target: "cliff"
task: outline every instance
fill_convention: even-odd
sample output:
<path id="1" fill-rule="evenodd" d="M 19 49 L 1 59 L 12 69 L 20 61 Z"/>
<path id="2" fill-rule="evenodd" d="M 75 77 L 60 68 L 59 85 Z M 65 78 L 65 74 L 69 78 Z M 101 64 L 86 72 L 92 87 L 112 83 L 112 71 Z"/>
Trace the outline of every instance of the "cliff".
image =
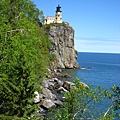
<path id="1" fill-rule="evenodd" d="M 79 68 L 79 66 L 76 60 L 78 55 L 78 53 L 74 48 L 74 31 L 72 27 L 67 23 L 63 23 L 61 24 L 52 24 L 52 26 L 49 26 L 49 30 L 48 28 L 47 31 L 49 38 L 50 39 L 52 40 L 53 44 L 50 50 L 50 52 L 51 52 L 55 53 L 56 57 L 55 61 L 54 62 L 54 66 L 56 66 L 56 68 L 64 68 L 68 69 L 73 68 Z"/>

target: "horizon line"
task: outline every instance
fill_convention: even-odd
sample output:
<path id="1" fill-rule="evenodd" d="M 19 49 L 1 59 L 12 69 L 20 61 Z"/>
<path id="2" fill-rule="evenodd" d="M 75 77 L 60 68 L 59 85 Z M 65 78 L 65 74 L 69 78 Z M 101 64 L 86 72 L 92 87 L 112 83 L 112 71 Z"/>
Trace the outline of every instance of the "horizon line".
<path id="1" fill-rule="evenodd" d="M 79 52 L 82 53 L 99 53 L 112 54 L 120 54 L 120 52 L 98 52 L 86 51 L 78 51 L 79 54 Z"/>

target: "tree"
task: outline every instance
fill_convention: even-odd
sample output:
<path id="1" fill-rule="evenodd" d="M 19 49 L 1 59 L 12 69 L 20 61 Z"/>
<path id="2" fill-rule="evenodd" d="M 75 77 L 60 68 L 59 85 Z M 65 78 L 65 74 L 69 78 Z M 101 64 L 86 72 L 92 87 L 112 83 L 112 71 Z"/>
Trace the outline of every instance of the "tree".
<path id="1" fill-rule="evenodd" d="M 6 24 L 10 23 L 11 24 L 15 25 L 17 21 L 18 23 L 21 19 L 26 18 L 31 22 L 35 24 L 35 25 L 40 27 L 42 24 L 44 18 L 43 13 L 43 11 L 40 11 L 37 7 L 36 9 L 36 5 L 30 0 L 10 0 L 4 1 L 6 0 L 1 0 L 0 3 L 0 9 L 1 17 L 2 15 L 5 19 L 6 17 Z"/>
<path id="2" fill-rule="evenodd" d="M 42 81 L 45 74 L 47 72 L 46 69 L 48 58 L 48 48 L 47 44 L 49 40 L 48 39 L 45 32 L 40 28 L 38 21 L 35 19 L 39 20 L 39 11 L 31 1 L 27 0 L 7 0 L 9 1 L 2 0 L 0 5 L 0 13 L 1 11 L 0 18 L 0 51 L 1 49 L 0 58 L 0 114 L 3 114 L 7 116 L 27 117 L 30 116 L 36 112 L 37 105 L 35 104 L 34 103 L 33 98 L 35 97 L 34 92 L 39 89 L 39 86 Z"/>
<path id="3" fill-rule="evenodd" d="M 120 87 L 113 85 L 111 89 L 111 96 L 108 98 L 112 101 L 111 104 L 108 109 L 105 113 L 104 116 L 108 115 L 110 114 L 109 110 L 110 112 L 112 108 L 113 111 L 115 111 L 114 117 L 118 117 L 117 118 L 119 117 L 120 119 L 120 113 L 117 112 L 120 112 Z"/>

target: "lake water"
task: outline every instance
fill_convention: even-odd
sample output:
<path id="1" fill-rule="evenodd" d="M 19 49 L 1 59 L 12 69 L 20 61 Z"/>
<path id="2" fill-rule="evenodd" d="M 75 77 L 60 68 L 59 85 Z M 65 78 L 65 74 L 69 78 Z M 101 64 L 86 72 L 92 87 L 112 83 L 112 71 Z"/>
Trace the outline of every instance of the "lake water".
<path id="1" fill-rule="evenodd" d="M 79 53 L 78 58 L 77 60 L 81 67 L 83 66 L 87 69 L 85 70 L 76 70 L 75 75 L 76 76 L 82 81 L 88 84 L 89 82 L 92 86 L 96 87 L 97 86 L 101 86 L 106 89 L 108 89 L 114 84 L 118 86 L 120 86 L 120 54 L 101 53 Z M 92 66 L 92 69 L 88 69 L 88 66 Z"/>
<path id="2" fill-rule="evenodd" d="M 91 84 L 93 88 L 99 86 L 104 87 L 102 88 L 107 89 L 109 90 L 112 86 L 113 85 L 119 86 L 120 88 L 120 54 L 103 53 L 83 53 L 79 52 L 77 61 L 80 65 L 80 66 L 85 68 L 85 70 L 79 70 L 81 69 L 75 70 L 69 70 L 69 73 L 72 77 L 72 79 L 75 79 L 75 77 L 79 78 L 80 80 L 81 81 L 87 84 Z M 102 105 L 102 109 L 103 109 L 107 106 L 106 105 L 107 104 Z M 92 66 L 92 68 L 88 68 L 88 66 Z"/>

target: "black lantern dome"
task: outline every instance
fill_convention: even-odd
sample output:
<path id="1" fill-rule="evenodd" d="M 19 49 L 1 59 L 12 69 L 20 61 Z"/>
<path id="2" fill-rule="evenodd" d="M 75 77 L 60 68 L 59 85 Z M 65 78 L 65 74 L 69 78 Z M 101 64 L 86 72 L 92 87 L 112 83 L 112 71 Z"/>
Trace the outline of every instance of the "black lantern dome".
<path id="1" fill-rule="evenodd" d="M 63 12 L 59 10 L 61 9 L 59 8 L 61 8 L 59 4 L 57 8 L 56 6 L 56 12 Z"/>

